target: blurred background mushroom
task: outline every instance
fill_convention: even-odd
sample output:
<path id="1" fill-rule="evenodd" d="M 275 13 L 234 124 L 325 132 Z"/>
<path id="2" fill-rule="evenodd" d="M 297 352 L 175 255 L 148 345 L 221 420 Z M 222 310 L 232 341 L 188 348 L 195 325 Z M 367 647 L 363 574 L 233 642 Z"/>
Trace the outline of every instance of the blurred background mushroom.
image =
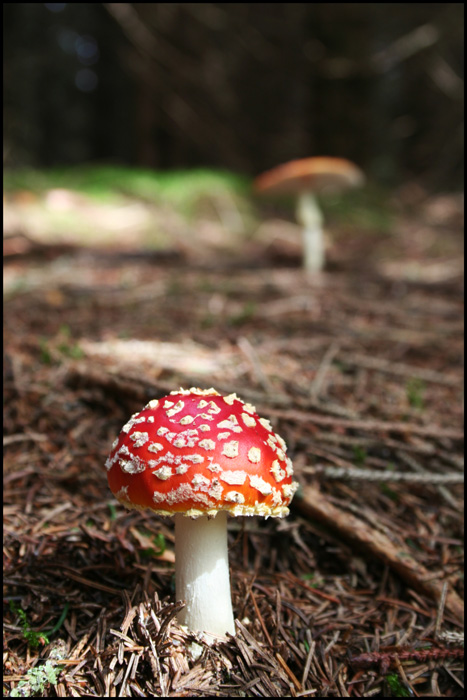
<path id="1" fill-rule="evenodd" d="M 356 165 L 345 159 L 326 157 L 312 157 L 289 162 L 264 173 L 255 179 L 253 184 L 256 192 L 272 195 L 295 195 L 297 199 L 297 219 L 302 226 L 303 246 L 303 267 L 309 273 L 319 272 L 323 269 L 325 261 L 325 241 L 323 229 L 323 217 L 317 198 L 320 195 L 332 194 L 364 184 L 364 175 Z"/>

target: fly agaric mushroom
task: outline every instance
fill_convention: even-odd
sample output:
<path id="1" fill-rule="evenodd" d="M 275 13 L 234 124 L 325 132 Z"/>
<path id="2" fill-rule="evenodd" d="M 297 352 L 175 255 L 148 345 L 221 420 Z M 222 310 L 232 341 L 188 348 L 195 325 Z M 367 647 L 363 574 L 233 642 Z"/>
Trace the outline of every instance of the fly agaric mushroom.
<path id="1" fill-rule="evenodd" d="M 276 194 L 293 194 L 298 195 L 297 211 L 297 219 L 303 227 L 304 269 L 311 273 L 323 270 L 325 256 L 324 239 L 322 227 L 323 217 L 315 195 L 336 192 L 362 185 L 364 181 L 364 176 L 362 172 L 356 165 L 345 159 L 330 157 L 312 157 L 288 162 L 264 173 L 256 178 L 253 184 L 256 191 L 261 193 Z"/>
<path id="2" fill-rule="evenodd" d="M 283 439 L 273 431 L 269 421 L 259 417 L 253 406 L 240 400 L 234 393 L 224 397 L 213 389 L 178 390 L 159 400 L 152 400 L 128 421 L 115 441 L 106 463 L 109 486 L 116 498 L 127 508 L 150 509 L 163 516 L 175 515 L 176 598 L 187 602 L 178 620 L 192 630 L 219 636 L 235 632 L 230 590 L 227 542 L 227 515 L 246 516 L 284 517 L 289 514 L 288 506 L 298 486 L 292 479 L 293 470 Z"/>

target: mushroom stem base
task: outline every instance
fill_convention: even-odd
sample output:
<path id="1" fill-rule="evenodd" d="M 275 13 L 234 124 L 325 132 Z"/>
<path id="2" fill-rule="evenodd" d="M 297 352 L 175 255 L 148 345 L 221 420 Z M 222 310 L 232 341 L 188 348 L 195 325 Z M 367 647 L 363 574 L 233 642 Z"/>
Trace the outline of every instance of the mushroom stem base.
<path id="1" fill-rule="evenodd" d="M 231 600 L 227 540 L 227 512 L 219 512 L 212 520 L 204 516 L 192 519 L 176 513 L 175 519 L 176 599 L 186 601 L 186 605 L 178 616 L 179 622 L 194 631 L 205 632 L 224 637 L 226 632 L 235 635 L 235 628 Z"/>
<path id="2" fill-rule="evenodd" d="M 308 192 L 303 192 L 299 197 L 297 209 L 297 218 L 299 222 L 303 227 L 303 249 L 304 253 L 303 266 L 305 270 L 312 273 L 322 270 L 324 266 L 325 251 L 324 244 L 324 237 L 322 227 L 323 221 L 323 217 L 316 199 L 314 195 Z"/>
<path id="3" fill-rule="evenodd" d="M 303 237 L 304 258 L 303 263 L 304 269 L 308 272 L 318 272 L 322 270 L 324 266 L 324 259 L 325 255 L 324 244 L 324 236 L 321 228 L 305 228 L 302 233 Z"/>

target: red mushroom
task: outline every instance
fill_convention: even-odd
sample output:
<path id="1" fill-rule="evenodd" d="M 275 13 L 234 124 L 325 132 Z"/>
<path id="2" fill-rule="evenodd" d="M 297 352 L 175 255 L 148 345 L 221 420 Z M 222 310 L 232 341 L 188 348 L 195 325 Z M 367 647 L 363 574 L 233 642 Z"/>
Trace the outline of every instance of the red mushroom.
<path id="1" fill-rule="evenodd" d="M 323 217 L 315 195 L 336 192 L 362 185 L 364 181 L 363 172 L 353 163 L 345 159 L 330 157 L 310 157 L 291 161 L 264 173 L 256 178 L 254 182 L 254 187 L 259 193 L 280 194 L 298 194 L 297 219 L 303 227 L 304 269 L 311 273 L 319 271 L 323 268 L 325 255 L 322 227 Z"/>
<path id="2" fill-rule="evenodd" d="M 275 433 L 268 421 L 259 417 L 253 406 L 240 400 L 235 394 L 223 396 L 213 389 L 203 390 L 193 388 L 189 390 L 180 389 L 161 399 L 150 401 L 142 411 L 132 416 L 114 443 L 106 464 L 109 486 L 116 497 L 125 507 L 140 509 L 148 508 L 163 516 L 175 515 L 176 598 L 187 602 L 178 619 L 192 630 L 214 635 L 235 634 L 230 589 L 227 544 L 227 513 L 234 516 L 257 515 L 283 517 L 289 513 L 288 507 L 298 485 L 292 481 L 292 463 L 286 455 L 286 446 L 282 438 Z"/>

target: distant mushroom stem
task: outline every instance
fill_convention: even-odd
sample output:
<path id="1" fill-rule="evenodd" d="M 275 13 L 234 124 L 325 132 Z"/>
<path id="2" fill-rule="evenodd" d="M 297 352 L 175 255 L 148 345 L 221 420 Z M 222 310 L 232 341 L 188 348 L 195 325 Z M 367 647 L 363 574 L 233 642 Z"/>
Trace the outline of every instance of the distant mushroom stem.
<path id="1" fill-rule="evenodd" d="M 299 196 L 297 208 L 297 219 L 303 227 L 303 245 L 304 251 L 303 266 L 306 271 L 311 273 L 320 271 L 324 268 L 325 251 L 324 247 L 323 222 L 323 217 L 316 198 L 311 192 L 302 192 Z"/>
<path id="2" fill-rule="evenodd" d="M 188 626 L 191 630 L 210 633 L 216 636 L 225 636 L 225 632 L 235 635 L 235 627 L 231 599 L 227 539 L 227 512 L 221 511 L 212 520 L 205 516 L 193 519 L 180 514 L 175 514 L 176 599 L 185 601 L 186 605 L 178 615 L 180 623 Z"/>

